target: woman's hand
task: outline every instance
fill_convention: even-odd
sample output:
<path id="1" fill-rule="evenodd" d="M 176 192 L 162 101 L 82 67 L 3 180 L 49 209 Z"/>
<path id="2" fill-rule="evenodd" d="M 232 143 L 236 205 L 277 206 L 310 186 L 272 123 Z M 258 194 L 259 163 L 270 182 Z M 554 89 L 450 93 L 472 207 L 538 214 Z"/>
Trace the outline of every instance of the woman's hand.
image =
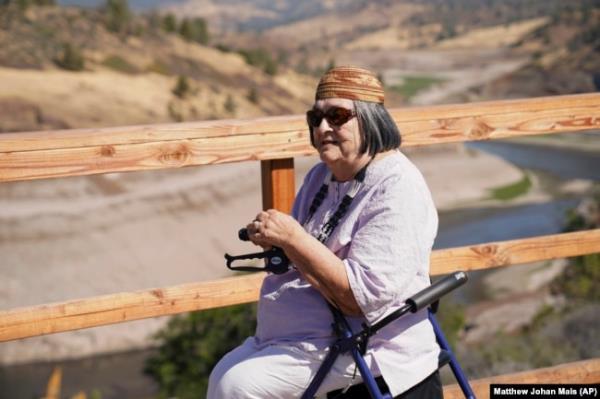
<path id="1" fill-rule="evenodd" d="M 345 314 L 355 316 L 362 315 L 362 311 L 357 303 L 349 284 L 346 270 L 342 260 L 323 244 L 306 232 L 302 226 L 292 217 L 284 213 L 271 209 L 259 213 L 254 221 L 246 226 L 249 238 L 252 242 L 265 248 L 272 246 L 276 246 L 282 249 L 301 275 L 330 302 L 342 310 Z"/>
<path id="2" fill-rule="evenodd" d="M 260 212 L 256 217 L 254 221 L 246 226 L 249 238 L 254 244 L 259 245 L 264 248 L 271 246 L 276 246 L 285 249 L 289 244 L 293 242 L 295 236 L 300 233 L 304 232 L 303 227 L 291 216 L 273 209 Z"/>

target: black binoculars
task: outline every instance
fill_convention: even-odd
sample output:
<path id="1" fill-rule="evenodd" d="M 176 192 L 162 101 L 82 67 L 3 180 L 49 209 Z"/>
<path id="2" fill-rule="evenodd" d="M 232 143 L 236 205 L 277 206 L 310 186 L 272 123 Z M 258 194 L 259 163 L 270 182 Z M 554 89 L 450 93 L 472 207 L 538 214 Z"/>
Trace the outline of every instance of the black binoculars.
<path id="1" fill-rule="evenodd" d="M 265 251 L 235 256 L 225 253 L 226 265 L 230 270 L 251 272 L 264 271 L 276 274 L 282 274 L 288 271 L 290 266 L 290 262 L 282 249 L 278 247 L 273 247 Z M 248 260 L 251 259 L 265 259 L 265 267 L 245 266 L 233 266 L 232 263 L 241 260 Z M 241 228 L 238 233 L 238 238 L 243 241 L 249 241 L 249 236 L 246 228 Z"/>

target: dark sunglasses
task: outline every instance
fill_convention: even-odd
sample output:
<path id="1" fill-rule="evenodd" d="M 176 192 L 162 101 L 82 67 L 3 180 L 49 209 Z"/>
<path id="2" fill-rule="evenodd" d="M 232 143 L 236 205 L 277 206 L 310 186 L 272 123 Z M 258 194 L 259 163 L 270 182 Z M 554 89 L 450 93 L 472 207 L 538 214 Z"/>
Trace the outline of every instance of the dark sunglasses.
<path id="1" fill-rule="evenodd" d="M 356 115 L 355 111 L 341 107 L 330 107 L 324 112 L 318 109 L 312 109 L 306 112 L 306 116 L 308 125 L 313 128 L 320 126 L 321 123 L 324 117 L 330 126 L 334 126 L 338 127 L 346 123 Z"/>

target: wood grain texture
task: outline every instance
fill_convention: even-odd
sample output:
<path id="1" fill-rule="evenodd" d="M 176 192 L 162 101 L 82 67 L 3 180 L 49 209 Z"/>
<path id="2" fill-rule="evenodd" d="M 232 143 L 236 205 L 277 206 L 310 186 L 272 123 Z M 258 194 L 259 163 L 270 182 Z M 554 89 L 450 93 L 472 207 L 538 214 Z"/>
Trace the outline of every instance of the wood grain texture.
<path id="1" fill-rule="evenodd" d="M 270 160 L 315 154 L 315 150 L 310 144 L 304 117 L 298 115 L 247 120 L 225 120 L 187 123 L 107 128 L 0 134 L 0 182 L 101 173 L 170 168 L 253 160 Z M 600 94 L 588 94 L 448 105 L 394 109 L 389 111 L 403 133 L 403 146 L 415 146 L 475 140 L 482 140 L 551 133 L 574 132 L 600 128 Z"/>
<path id="2" fill-rule="evenodd" d="M 261 174 L 262 192 L 263 210 L 274 209 L 290 214 L 295 196 L 295 182 L 294 161 L 293 157 L 284 159 L 261 161 Z"/>
<path id="3" fill-rule="evenodd" d="M 137 144 L 108 145 L 74 148 L 26 151 L 20 152 L 0 152 L 0 182 L 96 174 L 102 173 L 157 169 L 177 168 L 194 165 L 200 165 L 257 160 L 289 158 L 302 154 L 306 155 L 314 153 L 313 147 L 306 148 L 303 137 L 296 133 L 270 135 L 262 134 L 225 137 L 152 142 Z"/>
<path id="4" fill-rule="evenodd" d="M 478 399 L 485 399 L 490 397 L 490 384 L 534 384 L 543 383 L 550 384 L 554 383 L 585 384 L 600 383 L 600 358 L 596 358 L 588 360 L 567 363 L 552 367 L 530 370 L 523 372 L 502 375 L 493 377 L 470 381 L 471 386 L 475 394 Z M 457 384 L 444 386 L 444 399 L 463 399 L 464 395 Z"/>
<path id="5" fill-rule="evenodd" d="M 0 312 L 0 342 L 28 337 L 110 324 L 146 318 L 225 306 L 256 301 L 264 274 L 257 274 L 248 276 L 227 278 L 214 281 L 186 284 L 169 287 L 114 294 L 90 298 L 16 309 Z"/>
<path id="6" fill-rule="evenodd" d="M 84 299 L 17 309 L 0 312 L 0 342 L 29 337 L 160 316 L 256 301 L 264 274 L 255 274 L 246 276 L 134 292 L 115 294 Z M 442 274 L 458 270 L 471 270 L 513 265 L 513 264 L 600 252 L 600 229 L 587 231 L 484 244 L 473 246 L 434 251 L 432 259 L 432 274 Z M 489 251 L 485 248 L 497 248 Z"/>
<path id="7" fill-rule="evenodd" d="M 600 229 L 576 232 L 497 242 L 439 250 L 433 251 L 431 259 L 431 274 L 436 275 L 449 273 L 458 270 L 467 271 L 519 264 L 545 260 L 555 259 L 600 252 Z"/>

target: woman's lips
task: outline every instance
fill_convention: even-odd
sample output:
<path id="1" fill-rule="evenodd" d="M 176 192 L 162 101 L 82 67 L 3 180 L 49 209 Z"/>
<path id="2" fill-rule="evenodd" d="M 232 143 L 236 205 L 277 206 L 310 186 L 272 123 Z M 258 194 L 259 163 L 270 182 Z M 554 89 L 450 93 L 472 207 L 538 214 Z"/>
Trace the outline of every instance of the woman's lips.
<path id="1" fill-rule="evenodd" d="M 328 145 L 326 144 L 336 145 L 337 143 L 337 141 L 333 140 L 324 140 L 321 142 L 321 146 Z"/>

